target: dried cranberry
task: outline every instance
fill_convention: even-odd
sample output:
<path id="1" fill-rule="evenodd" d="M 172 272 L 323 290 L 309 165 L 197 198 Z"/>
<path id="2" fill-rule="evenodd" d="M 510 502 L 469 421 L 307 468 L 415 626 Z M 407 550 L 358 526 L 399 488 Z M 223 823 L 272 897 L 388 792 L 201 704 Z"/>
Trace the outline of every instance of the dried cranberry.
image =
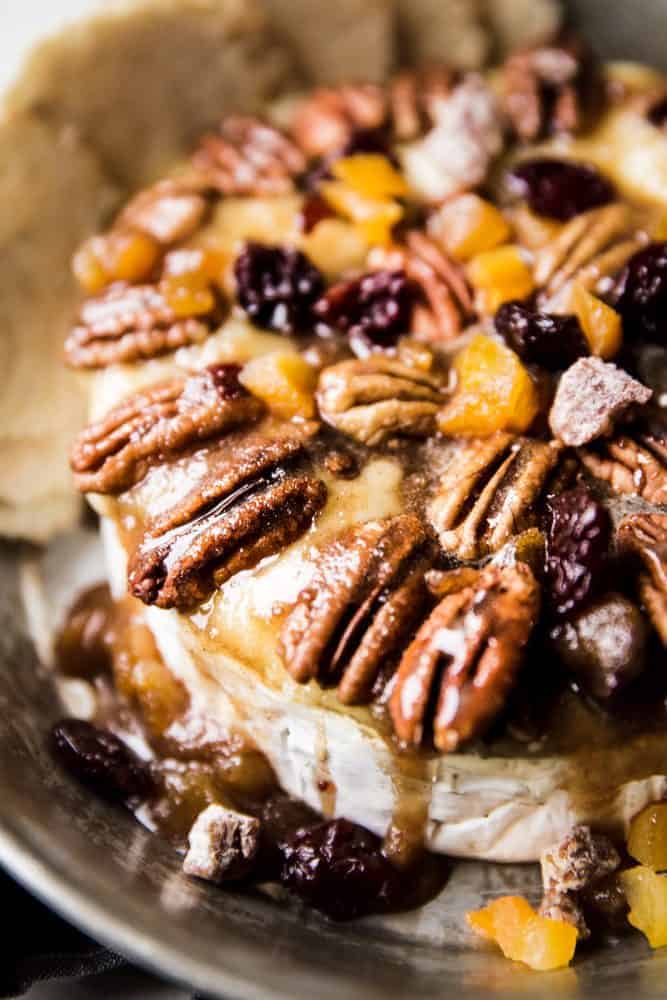
<path id="1" fill-rule="evenodd" d="M 537 214 L 564 222 L 583 212 L 607 204 L 615 199 L 615 192 L 611 183 L 594 167 L 575 162 L 543 158 L 520 162 L 509 174 L 509 186 L 512 193 L 526 200 L 531 210 Z"/>
<path id="2" fill-rule="evenodd" d="M 647 113 L 647 118 L 649 122 L 658 128 L 663 129 L 667 128 L 667 96 L 660 99 L 650 107 Z"/>
<path id="3" fill-rule="evenodd" d="M 299 224 L 301 231 L 305 234 L 310 234 L 319 223 L 324 220 L 335 216 L 334 211 L 324 199 L 318 193 L 312 193 L 304 199 L 302 208 L 299 214 Z"/>
<path id="4" fill-rule="evenodd" d="M 524 361 L 540 365 L 550 371 L 558 371 L 567 368 L 579 358 L 590 353 L 588 344 L 577 317 L 573 315 L 559 315 L 536 311 L 524 302 L 511 301 L 502 305 L 496 313 L 494 320 L 496 330 Z"/>
<path id="5" fill-rule="evenodd" d="M 336 330 L 349 334 L 351 347 L 358 356 L 364 357 L 375 349 L 385 349 L 394 345 L 399 335 L 408 331 L 414 299 L 413 288 L 403 271 L 380 270 L 333 286 L 315 305 L 314 311 L 320 322 L 317 330 L 322 333 Z"/>
<path id="6" fill-rule="evenodd" d="M 233 363 L 222 363 L 209 366 L 207 370 L 210 374 L 214 385 L 222 399 L 229 400 L 239 398 L 249 395 L 248 391 L 242 384 L 239 379 L 241 369 L 240 365 Z"/>
<path id="7" fill-rule="evenodd" d="M 602 581 L 601 576 L 611 537 L 611 524 L 608 512 L 593 496 L 587 487 L 580 486 L 552 497 L 547 500 L 548 523 L 545 570 L 547 590 L 553 613 L 562 618 L 569 617 L 594 596 L 597 588 Z"/>
<path id="8" fill-rule="evenodd" d="M 65 769 L 106 799 L 133 806 L 150 797 L 154 790 L 154 782 L 146 765 L 113 733 L 93 725 L 86 721 L 72 718 L 63 720 L 54 727 L 51 734 L 51 744 L 54 753 Z"/>
<path id="9" fill-rule="evenodd" d="M 618 284 L 615 304 L 623 319 L 623 330 L 626 337 L 661 343 L 665 340 L 665 318 L 667 306 L 667 242 L 649 244 L 631 257 L 623 271 Z"/>
<path id="10" fill-rule="evenodd" d="M 393 906 L 401 893 L 402 881 L 401 874 L 382 853 L 380 840 L 370 832 L 344 819 L 336 819 L 298 830 L 279 844 L 283 859 L 281 882 L 311 905 L 335 920 L 349 920 L 374 912 L 384 912 Z"/>
<path id="11" fill-rule="evenodd" d="M 323 292 L 324 282 L 321 275 L 304 254 L 295 249 L 269 246 L 250 241 L 236 260 L 234 271 L 239 302 L 247 314 L 258 326 L 287 333 L 292 333 L 312 326 L 312 306 Z"/>

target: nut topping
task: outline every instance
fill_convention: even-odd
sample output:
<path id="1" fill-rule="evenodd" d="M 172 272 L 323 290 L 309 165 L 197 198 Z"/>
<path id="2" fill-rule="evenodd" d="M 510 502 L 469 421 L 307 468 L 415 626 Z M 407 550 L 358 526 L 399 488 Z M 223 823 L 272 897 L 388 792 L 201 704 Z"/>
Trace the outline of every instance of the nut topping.
<path id="1" fill-rule="evenodd" d="M 663 643 L 667 646 L 667 514 L 652 513 L 628 516 L 621 523 L 618 530 L 619 546 L 639 554 L 646 570 L 639 576 L 639 595 Z"/>
<path id="2" fill-rule="evenodd" d="M 503 707 L 516 678 L 524 650 L 538 616 L 540 603 L 539 588 L 526 564 L 519 563 L 512 567 L 491 566 L 478 573 L 474 582 L 464 584 L 461 589 L 448 592 L 423 625 L 402 657 L 390 703 L 390 711 L 397 737 L 405 743 L 419 745 L 432 737 L 436 747 L 445 752 L 451 752 L 470 739 L 480 735 Z"/>
<path id="3" fill-rule="evenodd" d="M 291 125 L 291 130 L 296 142 L 308 157 L 322 157 L 342 151 L 356 132 L 378 129 L 386 119 L 386 98 L 381 88 L 371 83 L 319 89 L 298 106 Z"/>
<path id="4" fill-rule="evenodd" d="M 198 877 L 218 884 L 227 881 L 240 879 L 252 870 L 260 842 L 260 821 L 219 804 L 212 804 L 200 813 L 192 827 L 188 836 L 189 848 L 183 863 L 184 874 Z"/>
<path id="5" fill-rule="evenodd" d="M 120 493 L 141 480 L 151 466 L 205 440 L 239 425 L 257 420 L 264 410 L 263 404 L 248 393 L 238 381 L 239 368 L 235 365 L 215 365 L 187 378 L 176 378 L 150 387 L 133 395 L 114 409 L 103 419 L 91 425 L 80 434 L 72 450 L 70 461 L 77 487 L 81 492 Z"/>
<path id="6" fill-rule="evenodd" d="M 427 436 L 435 431 L 435 416 L 443 401 L 440 385 L 435 377 L 391 359 L 375 355 L 367 359 L 345 361 L 325 369 L 320 376 L 317 397 L 320 412 L 324 420 L 340 431 L 367 445 L 376 446 L 393 435 Z"/>
<path id="7" fill-rule="evenodd" d="M 164 248 L 186 240 L 193 235 L 203 222 L 209 207 L 209 202 L 203 193 L 197 189 L 196 185 L 173 179 L 160 182 L 134 196 L 124 209 L 116 223 L 116 227 L 140 231 L 150 237 Z"/>
<path id="8" fill-rule="evenodd" d="M 193 309 L 175 309 L 159 286 L 153 285 L 132 286 L 125 283 L 116 283 L 99 295 L 84 302 L 80 310 L 78 322 L 65 342 L 65 354 L 68 365 L 76 368 L 93 369 L 116 363 L 125 363 L 154 357 L 181 347 L 202 342 L 220 323 L 222 316 L 220 297 L 212 285 L 203 311 L 193 302 Z"/>
<path id="9" fill-rule="evenodd" d="M 614 492 L 638 496 L 649 503 L 660 505 L 667 504 L 667 441 L 661 436 L 636 432 L 625 432 L 612 439 L 598 442 L 594 448 L 585 448 L 580 454 L 581 462 L 593 476 L 607 483 Z"/>
<path id="10" fill-rule="evenodd" d="M 191 161 L 202 182 L 223 195 L 278 195 L 292 191 L 294 178 L 305 170 L 306 162 L 300 150 L 287 136 L 271 126 L 253 117 L 231 116 L 223 120 L 218 130 L 205 136 Z"/>
<path id="11" fill-rule="evenodd" d="M 425 549 L 426 535 L 417 518 L 409 514 L 378 521 L 369 521 L 342 534 L 322 552 L 314 580 L 300 595 L 286 622 L 282 635 L 282 652 L 288 671 L 297 682 L 304 683 L 316 678 L 323 684 L 338 684 L 338 698 L 345 704 L 359 704 L 370 700 L 375 682 L 410 634 L 428 600 L 424 576 L 429 564 Z"/>
<path id="12" fill-rule="evenodd" d="M 389 110 L 393 133 L 400 142 L 411 141 L 425 132 L 436 120 L 439 106 L 450 94 L 456 81 L 456 72 L 444 66 L 434 66 L 420 71 L 405 71 L 398 74 L 390 81 L 389 94 Z"/>
<path id="13" fill-rule="evenodd" d="M 561 447 L 557 442 L 545 442 L 498 432 L 489 438 L 474 439 L 462 446 L 448 465 L 438 485 L 437 493 L 428 510 L 428 517 L 437 534 L 444 552 L 460 559 L 476 559 L 497 551 L 515 534 L 534 524 L 535 506 L 560 455 Z"/>
<path id="14" fill-rule="evenodd" d="M 549 424 L 553 435 L 569 446 L 578 447 L 586 444 L 613 431 L 615 421 L 626 414 L 632 407 L 646 405 L 652 395 L 652 391 L 619 367 L 594 357 L 580 359 L 565 372 L 561 378 L 549 416 Z"/>

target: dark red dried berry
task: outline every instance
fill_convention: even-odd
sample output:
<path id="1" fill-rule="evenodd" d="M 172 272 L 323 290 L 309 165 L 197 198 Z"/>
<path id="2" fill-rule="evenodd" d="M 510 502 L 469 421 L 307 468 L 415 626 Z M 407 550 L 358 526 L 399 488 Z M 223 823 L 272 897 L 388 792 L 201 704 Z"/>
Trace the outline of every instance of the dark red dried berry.
<path id="1" fill-rule="evenodd" d="M 586 486 L 582 485 L 549 498 L 547 502 L 548 523 L 545 567 L 547 592 L 553 614 L 561 619 L 569 617 L 590 601 L 603 582 L 602 575 L 611 537 L 611 522 L 608 512 L 594 497 Z"/>
<path id="2" fill-rule="evenodd" d="M 335 217 L 335 213 L 323 197 L 315 192 L 305 197 L 299 216 L 299 224 L 301 231 L 305 234 L 310 234 L 319 223 L 325 219 Z"/>
<path id="3" fill-rule="evenodd" d="M 395 344 L 398 337 L 409 329 L 414 298 L 414 289 L 403 271 L 382 270 L 367 274 L 357 279 L 336 284 L 315 304 L 314 312 L 319 320 L 318 332 L 327 333 L 335 330 L 348 334 L 352 348 L 358 357 L 364 357 L 373 351 L 390 348 Z"/>
<path id="4" fill-rule="evenodd" d="M 207 370 L 210 374 L 214 385 L 222 398 L 228 400 L 240 398 L 249 395 L 248 391 L 239 380 L 239 375 L 241 371 L 241 366 L 234 363 L 222 363 L 208 366 Z M 187 384 L 184 392 L 187 392 Z"/>
<path id="5" fill-rule="evenodd" d="M 536 311 L 524 302 L 515 300 L 503 304 L 495 314 L 494 323 L 496 330 L 526 363 L 539 365 L 552 372 L 566 369 L 579 358 L 590 354 L 588 342 L 575 315 L 559 315 Z"/>
<path id="6" fill-rule="evenodd" d="M 510 190 L 516 197 L 525 199 L 531 210 L 537 214 L 564 222 L 583 212 L 607 204 L 615 199 L 615 192 L 611 183 L 596 168 L 581 163 L 547 158 L 521 161 L 510 173 L 508 180 Z"/>
<path id="7" fill-rule="evenodd" d="M 87 721 L 70 718 L 59 722 L 53 729 L 51 735 L 51 745 L 55 756 L 66 770 L 105 799 L 133 807 L 150 797 L 155 790 L 154 783 L 147 766 L 113 733 L 93 725 Z"/>
<path id="8" fill-rule="evenodd" d="M 664 343 L 666 331 L 665 318 L 667 307 L 667 242 L 649 244 L 630 258 L 619 280 L 615 298 L 615 305 L 622 317 L 624 336 L 656 343 Z"/>
<path id="9" fill-rule="evenodd" d="M 365 829 L 344 819 L 337 819 L 298 830 L 279 844 L 283 859 L 280 881 L 289 889 L 334 920 L 349 920 L 374 912 L 387 912 L 405 892 L 401 874 L 382 853 L 380 839 Z"/>
<path id="10" fill-rule="evenodd" d="M 236 260 L 234 270 L 239 302 L 252 321 L 258 326 L 286 333 L 306 331 L 313 325 L 312 306 L 324 290 L 324 282 L 322 276 L 305 255 L 296 249 L 269 246 L 250 241 Z"/>
<path id="11" fill-rule="evenodd" d="M 649 122 L 658 128 L 663 129 L 667 128 L 667 96 L 660 99 L 651 106 L 647 113 L 647 118 Z"/>

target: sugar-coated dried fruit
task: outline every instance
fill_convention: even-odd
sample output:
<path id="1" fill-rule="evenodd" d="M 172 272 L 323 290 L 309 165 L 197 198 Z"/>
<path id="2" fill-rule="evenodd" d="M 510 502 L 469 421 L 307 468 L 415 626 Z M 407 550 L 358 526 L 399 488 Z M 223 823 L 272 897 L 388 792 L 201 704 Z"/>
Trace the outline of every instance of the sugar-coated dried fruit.
<path id="1" fill-rule="evenodd" d="M 129 806 L 133 806 L 150 797 L 154 790 L 154 783 L 146 764 L 139 759 L 129 747 L 112 732 L 98 727 L 86 721 L 70 718 L 62 721 L 52 728 L 51 743 L 54 754 L 66 770 L 92 789 L 103 798 Z"/>
<path id="2" fill-rule="evenodd" d="M 641 864 L 658 872 L 667 870 L 667 802 L 657 802 L 647 806 L 633 818 L 630 827 L 627 842 L 628 853 Z"/>
<path id="3" fill-rule="evenodd" d="M 608 512 L 593 496 L 588 488 L 582 485 L 549 498 L 547 505 L 548 523 L 546 557 L 546 576 L 547 592 L 553 613 L 562 618 L 570 616 L 589 601 L 602 582 L 602 570 L 611 539 L 611 522 Z"/>
<path id="4" fill-rule="evenodd" d="M 364 197 L 379 199 L 405 196 L 410 192 L 407 183 L 402 175 L 392 164 L 386 156 L 376 153 L 357 153 L 337 160 L 330 166 L 333 176 L 344 183 Z"/>
<path id="5" fill-rule="evenodd" d="M 264 401 L 272 412 L 281 417 L 288 419 L 295 416 L 310 418 L 315 415 L 314 393 L 317 376 L 315 371 L 302 356 L 293 351 L 282 351 L 263 355 L 250 361 L 243 369 L 240 376 L 241 383 L 255 396 Z"/>
<path id="6" fill-rule="evenodd" d="M 413 289 L 404 271 L 381 270 L 364 275 L 360 278 L 341 282 L 328 289 L 326 293 L 314 306 L 314 313 L 324 331 L 335 330 L 348 334 L 352 348 L 358 356 L 365 357 L 375 349 L 384 349 L 394 346 L 399 336 L 408 331 L 414 299 Z"/>
<path id="7" fill-rule="evenodd" d="M 476 293 L 476 305 L 481 313 L 494 314 L 500 306 L 507 301 L 525 299 L 534 291 L 535 285 L 532 270 L 519 247 L 514 245 L 508 245 L 486 251 L 473 257 L 468 266 L 468 277 Z"/>
<path id="8" fill-rule="evenodd" d="M 525 362 L 540 365 L 550 371 L 558 371 L 567 368 L 579 358 L 589 354 L 588 344 L 577 316 L 553 314 L 538 311 L 522 301 L 511 301 L 501 305 L 494 318 L 494 324 L 497 331 Z"/>
<path id="9" fill-rule="evenodd" d="M 386 197 L 371 197 L 361 193 L 343 181 L 324 181 L 320 187 L 321 194 L 334 210 L 354 224 L 368 243 L 383 245 L 390 242 L 393 228 L 403 217 L 404 209 L 396 200 Z"/>
<path id="10" fill-rule="evenodd" d="M 538 392 L 529 374 L 515 352 L 498 341 L 480 334 L 474 337 L 467 346 L 456 356 L 454 365 L 458 378 L 457 389 L 453 398 L 438 415 L 438 426 L 442 433 L 449 435 L 484 436 L 502 430 L 527 431 L 539 411 Z"/>
<path id="11" fill-rule="evenodd" d="M 250 241 L 236 260 L 234 270 L 239 302 L 251 320 L 258 326 L 287 333 L 305 331 L 313 326 L 312 307 L 323 291 L 324 283 L 321 275 L 304 254 L 295 249 L 270 246 Z"/>
<path id="12" fill-rule="evenodd" d="M 157 263 L 161 252 L 158 244 L 148 236 L 141 233 L 129 231 L 119 231 L 100 236 L 95 236 L 85 242 L 74 256 L 72 264 L 74 275 L 87 293 L 96 294 L 112 283 L 120 281 L 135 283 L 143 281 L 149 277 Z"/>
<path id="13" fill-rule="evenodd" d="M 665 327 L 664 318 L 667 305 L 667 242 L 650 244 L 637 252 L 629 260 L 619 281 L 615 305 L 623 320 L 623 327 L 626 337 L 663 344 L 665 339 Z"/>
<path id="14" fill-rule="evenodd" d="M 496 206 L 474 193 L 465 193 L 446 202 L 433 213 L 428 223 L 428 230 L 431 237 L 441 242 L 447 252 L 457 260 L 466 261 L 479 254 L 492 249 L 505 242 L 510 238 L 511 228 L 506 218 Z"/>
<path id="15" fill-rule="evenodd" d="M 510 190 L 514 195 L 525 200 L 532 211 L 539 215 L 564 222 L 583 212 L 609 203 L 615 199 L 615 192 L 611 183 L 592 165 L 566 160 L 539 158 L 520 162 L 509 174 L 508 182 Z"/>
<path id="16" fill-rule="evenodd" d="M 605 360 L 609 360 L 619 353 L 622 345 L 623 335 L 622 321 L 619 312 L 589 291 L 582 285 L 577 283 L 573 288 L 571 306 L 575 315 L 578 319 L 589 346 L 590 353 Z"/>
<path id="17" fill-rule="evenodd" d="M 652 948 L 659 948 L 667 945 L 667 875 L 656 874 L 651 868 L 640 865 L 623 872 L 619 876 L 630 908 L 628 916 L 629 923 L 644 934 Z"/>
<path id="18" fill-rule="evenodd" d="M 465 916 L 470 927 L 482 937 L 496 942 L 505 956 L 515 961 L 520 961 L 536 970 L 547 971 L 567 966 L 574 955 L 577 939 L 577 929 L 568 922 L 543 917 L 536 913 L 525 898 L 517 896 L 506 896 L 493 901 L 481 910 L 468 912 Z"/>

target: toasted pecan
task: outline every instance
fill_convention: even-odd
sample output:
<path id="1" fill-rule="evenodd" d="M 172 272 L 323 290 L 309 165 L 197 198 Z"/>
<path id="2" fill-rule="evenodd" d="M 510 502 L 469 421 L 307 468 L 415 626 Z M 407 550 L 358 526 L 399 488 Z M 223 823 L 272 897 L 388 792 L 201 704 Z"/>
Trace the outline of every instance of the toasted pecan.
<path id="1" fill-rule="evenodd" d="M 498 432 L 488 438 L 472 440 L 464 444 L 449 462 L 438 484 L 436 495 L 428 508 L 428 517 L 437 534 L 444 552 L 462 559 L 476 559 L 497 551 L 515 534 L 532 525 L 536 517 L 536 505 L 560 456 L 561 446 L 556 442 L 547 442 Z"/>
<path id="2" fill-rule="evenodd" d="M 662 505 L 667 503 L 667 440 L 664 436 L 633 430 L 627 430 L 613 438 L 596 442 L 594 446 L 583 449 L 580 453 L 581 462 L 592 475 L 608 484 L 612 491 L 626 495 L 635 495 L 652 504 Z"/>
<path id="3" fill-rule="evenodd" d="M 347 531 L 332 542 L 321 554 L 314 579 L 300 595 L 285 624 L 281 639 L 282 654 L 288 670 L 300 684 L 316 678 L 324 685 L 338 684 L 338 698 L 345 704 L 358 704 L 370 700 L 375 682 L 412 631 L 429 599 L 423 576 L 429 565 L 425 533 L 418 519 L 409 514 L 366 523 Z"/>
<path id="4" fill-rule="evenodd" d="M 386 97 L 381 87 L 373 84 L 354 84 L 331 88 L 321 88 L 316 90 L 297 107 L 291 125 L 291 131 L 297 144 L 308 157 L 325 156 L 342 150 L 356 131 L 363 130 L 373 130 L 380 127 L 386 119 L 387 107 Z"/>
<path id="5" fill-rule="evenodd" d="M 434 65 L 420 70 L 409 70 L 398 73 L 391 80 L 389 86 L 389 111 L 393 133 L 400 142 L 413 140 L 426 131 L 437 117 L 438 105 L 449 96 L 457 79 L 457 72 L 445 66 Z"/>
<path id="6" fill-rule="evenodd" d="M 667 514 L 654 512 L 631 515 L 624 518 L 618 529 L 618 542 L 621 548 L 632 551 L 640 557 L 646 570 L 639 575 L 639 591 L 640 597 L 663 643 L 667 646 Z"/>
<path id="7" fill-rule="evenodd" d="M 390 713 L 397 736 L 404 743 L 415 745 L 432 740 L 441 751 L 451 752 L 470 739 L 481 734 L 502 709 L 516 679 L 524 649 L 539 615 L 540 597 L 539 588 L 530 570 L 524 563 L 504 567 L 490 566 L 476 574 L 472 582 L 470 572 L 452 571 L 457 574 L 453 591 L 442 581 L 445 595 L 418 632 L 402 657 L 390 701 Z"/>
<path id="8" fill-rule="evenodd" d="M 217 130 L 206 135 L 192 158 L 192 165 L 203 182 L 214 191 L 224 195 L 278 195 L 292 191 L 294 178 L 305 170 L 306 161 L 298 146 L 286 135 L 272 126 L 254 117 L 235 115 L 224 119 Z"/>
<path id="9" fill-rule="evenodd" d="M 98 296 L 86 300 L 81 307 L 77 323 L 65 342 L 65 356 L 68 364 L 74 368 L 93 369 L 116 363 L 124 363 L 154 357 L 181 347 L 202 342 L 220 324 L 222 317 L 222 306 L 219 292 L 211 286 L 211 307 L 205 312 L 196 311 L 189 315 L 176 312 L 163 293 L 159 285 L 132 285 L 120 282 L 111 286 Z"/>
<path id="10" fill-rule="evenodd" d="M 176 178 L 163 180 L 135 195 L 124 208 L 115 224 L 115 228 L 125 228 L 139 231 L 150 237 L 163 247 L 171 246 L 184 241 L 191 237 L 204 222 L 210 206 L 210 201 L 196 183 L 191 183 L 184 177 L 182 181 Z"/>
<path id="11" fill-rule="evenodd" d="M 70 462 L 78 489 L 83 492 L 120 493 L 142 479 L 151 466 L 188 448 L 239 425 L 257 420 L 264 411 L 264 405 L 248 393 L 238 380 L 239 367 L 235 365 L 214 365 L 188 377 L 177 377 L 150 387 L 133 395 L 113 409 L 106 417 L 88 426 L 78 437 L 71 452 Z"/>

